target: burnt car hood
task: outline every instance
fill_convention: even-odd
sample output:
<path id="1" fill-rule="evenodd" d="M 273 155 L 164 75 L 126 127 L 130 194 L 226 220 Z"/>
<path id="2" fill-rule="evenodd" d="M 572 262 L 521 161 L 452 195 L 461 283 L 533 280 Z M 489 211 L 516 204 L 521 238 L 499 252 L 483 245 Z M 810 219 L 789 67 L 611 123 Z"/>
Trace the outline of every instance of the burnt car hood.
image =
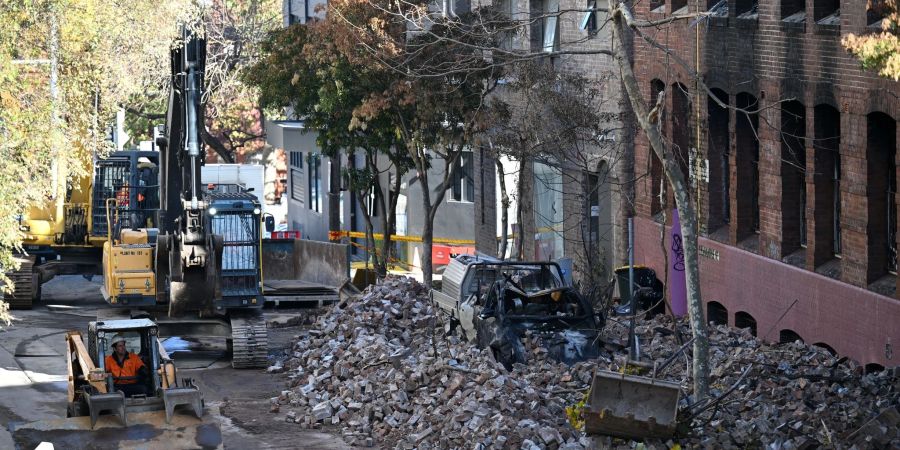
<path id="1" fill-rule="evenodd" d="M 545 349 L 551 359 L 570 365 L 579 362 L 597 358 L 600 354 L 601 343 L 598 331 L 590 328 L 590 324 L 586 322 L 581 327 L 560 325 L 556 326 L 548 322 L 537 322 L 508 320 L 505 326 L 507 339 L 511 342 L 515 352 L 514 362 L 525 362 L 532 355 L 524 348 L 523 339 L 528 331 L 531 331 L 531 338 L 537 340 L 538 344 Z"/>

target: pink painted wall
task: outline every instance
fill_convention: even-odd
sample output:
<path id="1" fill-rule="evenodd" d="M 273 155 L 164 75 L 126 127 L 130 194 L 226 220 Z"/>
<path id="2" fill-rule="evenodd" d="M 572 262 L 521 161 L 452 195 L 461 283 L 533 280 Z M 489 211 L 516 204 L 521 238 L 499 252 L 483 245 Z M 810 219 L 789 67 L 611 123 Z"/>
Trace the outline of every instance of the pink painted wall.
<path id="1" fill-rule="evenodd" d="M 846 355 L 862 364 L 876 363 L 886 367 L 900 366 L 900 351 L 895 352 L 893 347 L 900 344 L 900 300 L 890 298 L 796 267 L 701 237 L 699 245 L 718 253 L 718 260 L 700 255 L 701 286 L 704 303 L 715 301 L 727 307 L 729 324 L 733 325 L 735 313 L 742 311 L 750 314 L 757 322 L 758 336 L 768 341 L 778 341 L 780 330 L 789 329 L 797 333 L 808 343 L 826 343 L 842 355 Z M 648 265 L 656 270 L 659 278 L 664 278 L 663 258 L 659 243 L 660 225 L 650 219 L 635 217 L 635 264 Z M 669 233 L 667 229 L 666 236 L 668 246 Z M 787 311 L 795 299 L 796 304 Z"/>

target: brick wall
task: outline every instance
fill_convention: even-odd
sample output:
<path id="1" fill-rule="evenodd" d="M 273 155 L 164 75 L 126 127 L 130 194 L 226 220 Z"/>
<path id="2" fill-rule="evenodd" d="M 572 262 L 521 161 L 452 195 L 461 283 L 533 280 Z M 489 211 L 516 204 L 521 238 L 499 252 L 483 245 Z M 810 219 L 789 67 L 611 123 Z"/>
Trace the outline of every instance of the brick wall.
<path id="1" fill-rule="evenodd" d="M 590 79 L 593 87 L 599 90 L 600 94 L 595 106 L 603 118 L 602 126 L 607 132 L 603 138 L 603 145 L 587 146 L 578 149 L 579 161 L 567 161 L 564 176 L 564 256 L 573 258 L 575 278 L 584 278 L 589 259 L 586 253 L 583 233 L 589 211 L 582 181 L 586 171 L 603 171 L 598 177 L 606 183 L 603 191 L 612 197 L 609 201 L 613 213 L 606 212 L 613 218 L 612 231 L 605 233 L 601 238 L 612 242 L 598 246 L 614 254 L 609 265 L 614 265 L 626 260 L 627 240 L 625 218 L 633 214 L 633 180 L 632 132 L 626 119 L 627 109 L 620 82 L 616 76 L 615 63 L 608 56 L 597 54 L 568 54 L 547 58 L 547 63 L 562 72 L 576 73 Z M 606 19 L 604 13 L 598 11 L 594 30 L 582 30 L 580 26 L 585 13 L 577 10 L 586 8 L 584 0 L 561 0 L 558 37 L 560 48 L 567 51 L 584 52 L 598 52 L 610 49 L 609 27 L 600 27 Z M 516 48 L 540 51 L 543 45 L 543 21 L 536 17 L 544 12 L 543 2 L 536 0 L 513 0 L 512 15 L 518 20 L 534 19 L 531 25 L 522 30 L 513 43 Z M 526 259 L 534 258 L 534 227 L 532 163 L 528 161 L 519 176 L 525 181 L 519 194 L 524 221 L 520 229 L 525 240 L 524 251 Z M 483 184 L 494 193 L 486 192 L 485 215 L 496 217 L 496 211 L 500 207 L 494 179 L 485 179 L 483 183 L 476 179 L 476 190 Z M 496 220 L 489 229 L 476 220 L 479 249 L 487 244 L 489 233 L 496 233 Z M 476 191 L 476 214 L 480 213 L 482 196 Z M 510 222 L 516 222 L 515 211 L 510 210 Z M 506 186 L 510 193 L 514 193 L 517 186 Z M 598 1 L 598 7 L 606 8 L 605 1 Z"/>
<path id="2" fill-rule="evenodd" d="M 824 272 L 846 284 L 896 297 L 897 276 L 887 272 L 891 256 L 889 242 L 889 213 L 898 214 L 887 206 L 898 202 L 896 194 L 888 193 L 888 173 L 897 174 L 897 121 L 900 117 L 900 84 L 861 70 L 858 62 L 839 45 L 842 34 L 867 32 L 866 1 L 827 2 L 810 0 L 759 2 L 758 15 L 738 17 L 752 2 L 730 0 L 728 17 L 712 17 L 693 26 L 685 22 L 641 31 L 672 51 L 668 56 L 636 37 L 634 65 L 644 96 L 651 97 L 651 81 L 657 79 L 670 87 L 679 82 L 688 88 L 692 106 L 686 128 L 695 133 L 697 117 L 703 117 L 700 161 L 709 161 L 709 180 L 700 184 L 699 207 L 704 234 L 735 248 L 747 249 L 771 261 L 771 271 L 798 270 L 783 263 L 782 259 L 810 271 Z M 652 218 L 653 196 L 648 162 L 650 151 L 645 137 L 639 133 L 635 139 L 635 170 L 639 181 L 636 200 L 638 216 Z M 714 115 L 710 122 L 710 102 L 705 91 L 698 95 L 689 70 L 693 70 L 698 55 L 702 79 L 711 88 L 722 91 L 728 104 L 756 111 L 756 124 L 751 126 L 745 113 L 730 110 L 727 114 L 727 136 L 721 135 L 725 115 Z M 730 309 L 737 304 L 775 301 L 765 289 L 744 293 L 737 291 L 738 298 L 713 298 Z M 722 198 L 715 192 L 720 177 L 729 179 L 730 220 L 725 225 L 716 214 Z M 635 2 L 636 16 L 647 19 L 667 18 L 673 1 L 668 0 L 661 12 L 650 12 L 648 2 Z M 679 138 L 671 127 L 685 126 L 675 120 L 671 98 L 676 94 L 669 91 L 664 130 L 670 140 Z M 834 245 L 834 190 L 839 189 L 841 250 L 837 256 Z M 817 24 L 812 17 L 823 18 L 840 7 L 839 24 Z M 801 10 L 807 12 L 806 20 L 795 24 L 783 21 L 783 15 Z M 719 164 L 719 148 L 710 150 L 711 145 L 728 149 L 728 164 Z M 819 296 L 820 307 L 833 308 L 834 296 Z M 835 184 L 832 174 L 836 162 L 840 161 L 840 182 Z M 688 0 L 691 13 L 709 2 Z M 713 170 L 727 166 L 728 173 L 713 174 Z M 807 245 L 801 246 L 801 232 L 805 229 Z M 812 282 L 819 279 L 800 277 L 797 282 Z M 844 324 L 849 330 L 860 325 Z M 792 124 L 792 116 L 803 119 Z M 785 130 L 794 136 L 786 139 Z"/>
<path id="3" fill-rule="evenodd" d="M 898 84 L 861 70 L 858 63 L 840 47 L 840 34 L 866 31 L 865 2 L 840 2 L 840 25 L 819 25 L 811 19 L 835 8 L 812 0 L 791 5 L 784 2 L 761 2 L 757 19 L 738 19 L 736 11 L 747 6 L 731 0 L 728 17 L 714 17 L 691 28 L 686 22 L 656 29 L 644 29 L 648 36 L 673 50 L 671 57 L 635 39 L 635 68 L 646 96 L 650 97 L 650 80 L 659 79 L 669 88 L 679 82 L 688 88 L 691 108 L 686 125 L 681 112 L 675 112 L 677 92 L 668 92 L 668 119 L 663 128 L 673 143 L 684 142 L 683 133 L 694 132 L 696 117 L 708 117 L 710 101 L 697 101 L 697 92 L 686 69 L 675 62 L 677 57 L 693 68 L 698 51 L 696 31 L 700 30 L 700 70 L 708 86 L 721 90 L 734 105 L 738 95 L 759 100 L 758 128 L 755 133 L 742 113 L 728 112 L 729 174 L 713 174 L 714 169 L 726 166 L 718 162 L 718 149 L 709 151 L 710 143 L 721 145 L 723 136 L 709 131 L 709 123 L 702 123 L 701 160 L 708 160 L 711 182 L 720 176 L 729 178 L 730 216 L 726 241 L 734 245 L 753 237 L 756 211 L 759 215 L 758 245 L 748 241 L 745 246 L 776 260 L 798 253 L 810 270 L 833 259 L 832 201 L 827 177 L 815 175 L 819 168 L 827 171 L 829 162 L 816 165 L 816 148 L 815 129 L 815 107 L 828 104 L 840 113 L 827 119 L 842 131 L 838 145 L 828 150 L 841 152 L 841 227 L 844 246 L 840 263 L 843 281 L 866 287 L 885 274 L 885 243 L 868 234 L 871 229 L 885 229 L 886 213 L 877 216 L 873 212 L 888 211 L 870 191 L 886 192 L 884 185 L 864 186 L 872 181 L 876 165 L 886 171 L 888 167 L 865 156 L 869 147 L 867 114 L 878 111 L 896 116 L 900 108 Z M 638 214 L 648 215 L 655 200 L 649 189 L 653 176 L 647 176 L 649 148 L 643 135 L 636 138 L 636 173 L 641 182 L 636 197 Z M 705 181 L 700 188 L 700 208 L 704 231 L 709 235 L 724 225 L 715 212 L 722 208 L 720 197 Z M 661 13 L 650 12 L 646 2 L 636 3 L 636 16 L 655 20 L 666 17 L 672 6 L 669 2 Z M 781 14 L 806 9 L 806 23 L 784 23 Z M 752 200 L 753 176 L 758 176 L 758 207 Z M 688 1 L 690 12 L 708 2 Z M 784 114 L 781 100 L 791 100 L 789 114 Z M 752 153 L 759 146 L 759 165 L 754 164 Z M 784 139 L 786 127 L 797 138 Z M 806 230 L 806 249 L 799 241 Z M 801 123 L 787 123 L 801 115 Z M 806 209 L 799 204 L 805 195 Z"/>

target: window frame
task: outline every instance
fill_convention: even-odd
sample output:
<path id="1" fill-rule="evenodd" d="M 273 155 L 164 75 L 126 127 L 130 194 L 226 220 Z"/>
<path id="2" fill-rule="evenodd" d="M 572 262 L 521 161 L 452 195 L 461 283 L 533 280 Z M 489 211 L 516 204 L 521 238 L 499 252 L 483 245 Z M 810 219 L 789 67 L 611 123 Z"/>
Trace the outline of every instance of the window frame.
<path id="1" fill-rule="evenodd" d="M 303 171 L 304 170 L 292 167 L 290 170 L 290 191 L 291 199 L 297 202 L 301 205 L 306 205 L 305 197 L 306 193 L 304 189 L 303 178 Z"/>
<path id="2" fill-rule="evenodd" d="M 559 17 L 560 5 L 559 0 L 544 0 L 543 5 L 543 11 L 544 17 L 542 23 L 543 27 L 542 32 L 542 52 L 547 53 L 552 53 L 559 50 Z"/>
<path id="3" fill-rule="evenodd" d="M 455 163 L 456 165 L 451 183 L 450 194 L 447 198 L 449 202 L 464 203 L 474 203 L 475 199 L 474 172 L 474 152 L 470 151 L 462 151 L 459 157 Z M 468 172 L 465 171 L 468 166 Z"/>
<path id="4" fill-rule="evenodd" d="M 321 178 L 321 158 L 319 154 L 310 152 L 308 163 L 309 167 L 309 173 L 307 178 L 308 184 L 308 195 L 309 201 L 307 206 L 311 210 L 317 213 L 322 213 Z"/>

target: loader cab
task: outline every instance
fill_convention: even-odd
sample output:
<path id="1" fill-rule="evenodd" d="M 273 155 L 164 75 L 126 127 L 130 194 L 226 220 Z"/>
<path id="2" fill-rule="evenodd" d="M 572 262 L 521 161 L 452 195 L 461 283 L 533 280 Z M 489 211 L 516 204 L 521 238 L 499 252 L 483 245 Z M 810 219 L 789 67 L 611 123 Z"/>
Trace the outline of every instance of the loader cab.
<path id="1" fill-rule="evenodd" d="M 88 344 L 90 355 L 96 366 L 106 372 L 105 362 L 106 356 L 112 354 L 111 339 L 118 334 L 125 336 L 127 350 L 139 356 L 148 370 L 148 378 L 143 381 L 147 386 L 148 397 L 155 396 L 158 390 L 162 388 L 162 383 L 158 369 L 162 360 L 159 350 L 157 325 L 151 319 L 128 319 L 124 320 L 110 320 L 91 323 L 89 327 Z M 110 393 L 112 389 L 112 378 L 108 378 L 107 382 Z"/>

